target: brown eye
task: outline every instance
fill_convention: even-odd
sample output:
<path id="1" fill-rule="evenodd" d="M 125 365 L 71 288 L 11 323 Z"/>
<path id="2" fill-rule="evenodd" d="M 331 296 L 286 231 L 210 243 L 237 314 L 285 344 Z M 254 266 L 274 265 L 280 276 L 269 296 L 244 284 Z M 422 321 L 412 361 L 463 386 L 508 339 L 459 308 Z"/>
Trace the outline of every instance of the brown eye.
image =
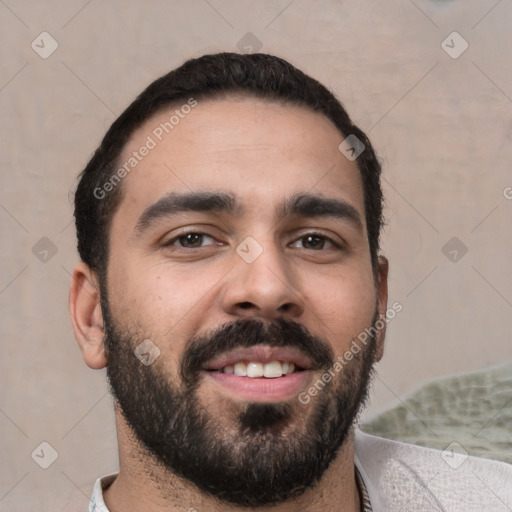
<path id="1" fill-rule="evenodd" d="M 315 250 L 330 249 L 336 245 L 329 239 L 327 237 L 315 234 L 309 234 L 302 237 L 296 241 L 293 245 L 293 247 L 300 248 Z"/>
<path id="2" fill-rule="evenodd" d="M 215 243 L 214 238 L 210 236 L 205 234 L 192 232 L 180 236 L 170 241 L 168 245 L 177 245 L 183 248 L 199 248 L 208 245 L 212 245 Z"/>
<path id="3" fill-rule="evenodd" d="M 303 237 L 303 246 L 306 248 L 317 249 L 323 249 L 326 241 L 325 238 L 313 235 L 309 235 L 305 237 Z"/>
<path id="4" fill-rule="evenodd" d="M 186 235 L 185 235 L 178 238 L 179 243 L 184 247 L 200 247 L 202 242 L 202 235 L 195 233 L 191 233 Z"/>

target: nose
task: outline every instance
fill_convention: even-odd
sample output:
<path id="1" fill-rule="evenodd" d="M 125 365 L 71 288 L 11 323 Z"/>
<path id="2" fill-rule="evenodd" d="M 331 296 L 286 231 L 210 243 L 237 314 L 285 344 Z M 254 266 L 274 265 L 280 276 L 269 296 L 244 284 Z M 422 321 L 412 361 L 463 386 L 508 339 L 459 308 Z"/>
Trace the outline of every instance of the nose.
<path id="1" fill-rule="evenodd" d="M 226 285 L 222 299 L 222 307 L 227 314 L 242 318 L 256 318 L 270 322 L 277 318 L 296 319 L 301 316 L 304 311 L 304 298 L 302 294 L 297 288 L 297 278 L 281 250 L 270 243 L 265 246 L 262 253 L 252 262 L 245 261 L 238 253 L 233 255 L 234 263 L 232 271 L 228 274 L 229 280 Z"/>

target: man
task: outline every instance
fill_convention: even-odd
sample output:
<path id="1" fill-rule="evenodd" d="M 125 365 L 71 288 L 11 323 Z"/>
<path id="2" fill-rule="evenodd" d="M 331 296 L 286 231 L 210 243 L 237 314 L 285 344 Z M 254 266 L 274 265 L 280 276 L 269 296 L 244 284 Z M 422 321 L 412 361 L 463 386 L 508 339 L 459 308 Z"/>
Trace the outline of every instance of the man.
<path id="1" fill-rule="evenodd" d="M 114 399 L 119 448 L 120 473 L 97 481 L 89 509 L 96 512 L 221 511 L 252 510 L 278 511 L 507 510 L 512 504 L 509 465 L 470 458 L 455 471 L 441 459 L 440 452 L 408 446 L 354 432 L 354 422 L 365 400 L 374 363 L 382 358 L 387 309 L 387 260 L 379 254 L 379 236 L 382 220 L 380 166 L 368 137 L 353 124 L 339 102 L 322 85 L 279 58 L 264 54 L 244 55 L 224 53 L 192 60 L 152 83 L 113 124 L 81 176 L 74 202 L 80 262 L 74 271 L 69 304 L 75 332 L 87 366 L 106 369 Z"/>

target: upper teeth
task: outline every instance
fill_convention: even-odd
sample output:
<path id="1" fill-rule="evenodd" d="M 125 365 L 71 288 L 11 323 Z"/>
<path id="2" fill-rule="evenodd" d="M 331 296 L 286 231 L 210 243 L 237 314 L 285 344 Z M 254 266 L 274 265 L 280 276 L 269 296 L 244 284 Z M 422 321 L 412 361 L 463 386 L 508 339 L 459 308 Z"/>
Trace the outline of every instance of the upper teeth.
<path id="1" fill-rule="evenodd" d="M 253 378 L 261 377 L 272 378 L 280 377 L 287 374 L 292 373 L 295 369 L 294 363 L 275 361 L 263 364 L 259 362 L 238 362 L 233 365 L 227 365 L 221 370 L 225 373 L 234 374 L 238 376 L 245 376 Z"/>

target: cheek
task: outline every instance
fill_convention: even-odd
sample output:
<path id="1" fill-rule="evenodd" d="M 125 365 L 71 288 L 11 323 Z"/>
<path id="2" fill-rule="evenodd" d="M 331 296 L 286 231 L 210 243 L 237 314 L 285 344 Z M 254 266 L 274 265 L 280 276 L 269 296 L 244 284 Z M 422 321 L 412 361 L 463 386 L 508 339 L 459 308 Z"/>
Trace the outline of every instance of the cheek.
<path id="1" fill-rule="evenodd" d="M 135 327 L 167 349 L 172 343 L 173 350 L 178 350 L 180 345 L 197 331 L 205 308 L 210 307 L 211 296 L 208 292 L 219 278 L 212 272 L 207 275 L 196 273 L 192 270 L 186 271 L 174 269 L 164 264 L 144 265 L 139 262 L 118 265 L 109 276 L 110 303 L 113 314 L 120 323 Z"/>
<path id="2" fill-rule="evenodd" d="M 338 353 L 346 350 L 358 335 L 371 325 L 375 313 L 376 296 L 372 272 L 360 273 L 342 274 L 338 279 L 331 275 L 328 279 L 321 280 L 316 287 L 316 292 L 308 297 L 309 306 L 314 314 L 313 319 L 318 325 L 318 329 L 325 339 L 330 340 L 334 350 Z"/>

